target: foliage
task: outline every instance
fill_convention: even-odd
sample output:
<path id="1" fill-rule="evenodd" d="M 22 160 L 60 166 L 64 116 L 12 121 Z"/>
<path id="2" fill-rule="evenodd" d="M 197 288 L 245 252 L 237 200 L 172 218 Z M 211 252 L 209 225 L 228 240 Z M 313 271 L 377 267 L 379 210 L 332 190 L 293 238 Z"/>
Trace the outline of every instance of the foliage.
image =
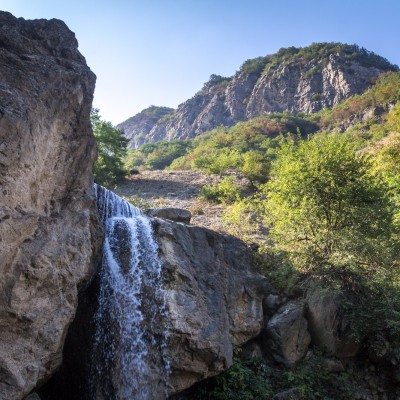
<path id="1" fill-rule="evenodd" d="M 202 89 L 203 91 L 209 89 L 214 86 L 220 85 L 224 85 L 228 84 L 231 80 L 232 79 L 228 77 L 224 77 L 220 75 L 212 74 L 207 82 L 204 84 Z"/>
<path id="2" fill-rule="evenodd" d="M 261 358 L 253 358 L 243 361 L 239 357 L 235 357 L 231 368 L 217 377 L 206 380 L 197 384 L 182 395 L 176 396 L 176 400 L 202 400 L 206 399 L 213 400 L 249 400 L 272 399 L 276 393 L 293 388 L 299 389 L 301 398 L 313 400 L 322 399 L 346 400 L 354 397 L 356 389 L 350 376 L 345 373 L 334 373 L 324 367 L 324 357 L 316 351 L 313 356 L 304 361 L 292 370 L 286 370 L 268 365 Z"/>
<path id="3" fill-rule="evenodd" d="M 388 123 L 392 125 L 397 130 L 381 141 L 376 143 L 372 151 L 375 158 L 375 167 L 385 180 L 388 186 L 389 194 L 396 210 L 395 217 L 395 221 L 398 226 L 400 226 L 400 126 L 397 126 L 400 122 L 399 116 L 396 122 L 395 118 L 388 119 Z M 393 116 L 394 118 L 400 109 L 399 104 Z"/>
<path id="4" fill-rule="evenodd" d="M 221 174 L 231 168 L 237 167 L 240 163 L 240 153 L 236 150 L 231 150 L 228 148 L 224 148 L 220 150 L 207 151 L 205 150 L 202 154 L 197 156 L 193 161 L 193 165 L 196 169 L 200 169 L 210 174 Z"/>
<path id="5" fill-rule="evenodd" d="M 148 170 L 163 169 L 169 166 L 177 158 L 185 154 L 190 147 L 190 142 L 186 140 L 177 140 L 169 142 L 163 141 L 153 143 L 146 143 L 137 150 L 129 149 L 125 161 L 125 165 L 128 170 L 137 167 Z"/>
<path id="6" fill-rule="evenodd" d="M 251 183 L 253 187 L 256 187 L 256 182 L 262 183 L 266 183 L 269 177 L 270 167 L 270 161 L 259 151 L 252 150 L 243 154 L 242 159 L 242 165 L 240 171 L 248 178 Z"/>
<path id="7" fill-rule="evenodd" d="M 345 136 L 329 135 L 320 135 L 296 145 L 292 140 L 283 144 L 277 160 L 273 167 L 273 179 L 262 189 L 262 195 L 266 197 L 266 201 L 260 204 L 271 227 L 271 235 L 278 249 L 289 252 L 292 260 L 301 270 L 329 269 L 332 265 L 346 268 L 350 265 L 366 270 L 373 269 L 389 250 L 385 248 L 391 235 L 392 213 L 385 186 L 381 179 L 372 173 L 372 162 L 366 154 L 356 154 L 353 145 Z"/>
<path id="8" fill-rule="evenodd" d="M 241 66 L 239 71 L 245 73 L 249 75 L 253 75 L 260 76 L 265 67 L 268 62 L 268 57 L 256 57 L 258 58 L 250 59 L 246 60 Z"/>
<path id="9" fill-rule="evenodd" d="M 240 238 L 243 240 L 248 240 L 255 228 L 254 225 L 254 219 L 252 207 L 252 202 L 246 199 L 242 199 L 235 202 L 231 205 L 227 207 L 223 215 L 223 222 L 224 224 L 231 234 Z"/>
<path id="10" fill-rule="evenodd" d="M 102 121 L 98 109 L 92 109 L 91 116 L 91 122 L 94 136 L 95 136 L 97 145 L 98 155 L 94 168 L 94 177 L 96 182 L 105 186 L 109 186 L 116 183 L 119 179 L 123 177 L 126 171 L 124 170 L 123 159 L 126 154 L 128 141 L 123 135 L 123 131 L 115 129 L 110 122 Z"/>
<path id="11" fill-rule="evenodd" d="M 224 177 L 218 184 L 214 185 L 206 185 L 201 188 L 200 195 L 206 200 L 217 203 L 231 204 L 241 198 L 241 193 L 240 188 L 234 181 L 234 177 Z"/>
<path id="12" fill-rule="evenodd" d="M 356 61 L 365 67 L 369 67 L 373 66 L 386 71 L 397 71 L 398 67 L 392 64 L 386 59 L 376 54 L 356 45 L 351 45 L 332 42 L 327 42 L 323 43 L 314 43 L 309 46 L 301 48 L 291 47 L 278 49 L 280 50 L 269 58 L 269 64 L 265 71 L 267 71 L 268 67 L 275 67 L 284 63 L 289 63 L 294 62 L 304 65 L 312 61 L 318 60 L 319 63 L 326 64 L 331 54 L 342 54 L 347 62 Z"/>

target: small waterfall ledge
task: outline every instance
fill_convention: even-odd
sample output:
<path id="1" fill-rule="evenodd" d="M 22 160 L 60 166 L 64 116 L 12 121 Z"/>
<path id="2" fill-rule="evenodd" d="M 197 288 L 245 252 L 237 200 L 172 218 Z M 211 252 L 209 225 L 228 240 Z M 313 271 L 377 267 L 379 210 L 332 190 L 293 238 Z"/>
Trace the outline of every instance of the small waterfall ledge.
<path id="1" fill-rule="evenodd" d="M 150 219 L 138 209 L 104 187 L 95 184 L 94 188 L 99 215 L 105 231 L 103 250 L 103 258 L 99 279 L 100 284 L 98 306 L 95 316 L 95 334 L 90 389 L 94 399 L 138 400 L 163 399 L 167 397 L 167 383 L 170 370 L 169 363 L 166 357 L 166 349 L 168 337 L 166 303 L 157 244 L 154 239 Z"/>

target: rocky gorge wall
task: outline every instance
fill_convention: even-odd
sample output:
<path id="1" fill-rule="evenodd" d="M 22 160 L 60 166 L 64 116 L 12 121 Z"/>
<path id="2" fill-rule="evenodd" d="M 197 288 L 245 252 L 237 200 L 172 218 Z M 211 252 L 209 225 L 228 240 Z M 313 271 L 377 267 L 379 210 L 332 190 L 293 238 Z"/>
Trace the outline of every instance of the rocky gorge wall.
<path id="1" fill-rule="evenodd" d="M 38 20 L 28 21 L 1 11 L 0 19 L 0 277 L 0 399 L 14 400 L 23 398 L 38 384 L 48 378 L 61 363 L 62 349 L 67 329 L 75 315 L 79 288 L 90 280 L 93 272 L 93 257 L 98 252 L 100 235 L 92 192 L 92 169 L 96 152 L 89 119 L 96 76 L 87 67 L 84 57 L 78 52 L 78 44 L 73 33 L 59 20 Z"/>

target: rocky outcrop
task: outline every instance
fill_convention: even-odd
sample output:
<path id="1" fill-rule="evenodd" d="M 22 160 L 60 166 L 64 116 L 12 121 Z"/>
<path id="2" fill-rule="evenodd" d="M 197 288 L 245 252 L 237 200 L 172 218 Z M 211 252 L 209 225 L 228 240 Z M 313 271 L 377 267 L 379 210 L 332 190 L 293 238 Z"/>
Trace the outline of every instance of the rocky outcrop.
<path id="1" fill-rule="evenodd" d="M 185 209 L 177 208 L 157 208 L 159 209 L 154 209 L 150 210 L 148 214 L 149 216 L 159 218 L 166 219 L 177 222 L 181 222 L 187 224 L 189 224 L 192 216 L 190 211 Z"/>
<path id="2" fill-rule="evenodd" d="M 92 167 L 95 156 L 95 143 L 91 131 L 89 118 L 95 81 L 95 76 L 86 65 L 84 57 L 78 52 L 78 44 L 73 33 L 59 20 L 38 20 L 30 21 L 14 18 L 10 13 L 0 12 L 0 240 L 1 246 L 0 277 L 0 398 L 10 400 L 23 398 L 38 384 L 48 378 L 61 362 L 61 352 L 67 329 L 75 314 L 77 303 L 78 288 L 90 279 L 92 271 L 92 258 L 99 243 L 99 239 L 92 197 Z"/>
<path id="3" fill-rule="evenodd" d="M 171 394 L 189 387 L 195 382 L 217 374 L 231 366 L 234 345 L 240 346 L 259 334 L 263 327 L 263 300 L 272 290 L 266 279 L 252 270 L 253 261 L 251 253 L 241 241 L 230 236 L 222 235 L 204 228 L 194 227 L 156 219 L 154 223 L 156 236 L 160 247 L 160 256 L 164 267 L 167 303 L 169 311 L 170 323 L 168 354 L 171 364 L 171 373 L 169 384 Z"/>
<path id="4" fill-rule="evenodd" d="M 136 118 L 140 121 L 145 110 L 119 125 L 130 139 L 132 148 L 139 143 L 191 138 L 221 125 L 230 126 L 238 122 L 273 113 L 287 111 L 294 113 L 314 113 L 326 107 L 330 107 L 351 96 L 365 91 L 382 72 L 398 70 L 397 66 L 391 64 L 386 60 L 355 45 L 351 46 L 333 43 L 311 45 L 303 49 L 289 48 L 280 50 L 277 54 L 246 61 L 238 72 L 231 78 L 225 78 L 214 75 L 195 96 L 178 106 L 177 110 L 168 114 L 168 118 L 164 118 L 152 124 L 151 129 L 146 129 L 146 137 L 136 132 L 142 132 L 141 123 L 133 123 Z"/>
<path id="5" fill-rule="evenodd" d="M 286 304 L 279 309 L 267 323 L 265 330 L 262 335 L 263 339 L 263 349 L 266 354 L 270 353 L 276 362 L 280 363 L 288 367 L 292 367 L 302 359 L 307 353 L 311 340 L 310 334 L 308 330 L 308 323 L 304 316 L 306 307 L 305 303 L 301 301 L 293 301 Z"/>
<path id="6" fill-rule="evenodd" d="M 173 113 L 174 109 L 165 107 L 150 106 L 139 113 L 120 124 L 116 126 L 116 128 L 124 131 L 127 138 L 130 139 L 129 147 L 133 148 L 137 148 L 147 141 L 147 137 L 156 125 L 162 125 L 167 121 L 169 116 Z M 153 131 L 153 136 L 157 137 L 157 133 Z"/>

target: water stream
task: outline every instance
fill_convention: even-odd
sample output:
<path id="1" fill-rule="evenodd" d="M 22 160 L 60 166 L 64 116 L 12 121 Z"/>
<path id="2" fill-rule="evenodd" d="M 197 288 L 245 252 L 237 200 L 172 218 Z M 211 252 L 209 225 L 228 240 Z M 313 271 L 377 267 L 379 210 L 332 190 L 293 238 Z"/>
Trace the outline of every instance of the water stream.
<path id="1" fill-rule="evenodd" d="M 92 390 L 94 399 L 136 400 L 165 399 L 169 366 L 165 355 L 167 339 L 165 297 L 162 282 L 161 266 L 158 256 L 157 244 L 154 240 L 150 220 L 141 211 L 112 192 L 99 185 L 95 185 L 96 198 L 99 214 L 104 227 L 105 235 L 103 250 L 103 261 L 99 278 L 99 303 L 95 318 L 95 340 L 93 368 Z"/>

